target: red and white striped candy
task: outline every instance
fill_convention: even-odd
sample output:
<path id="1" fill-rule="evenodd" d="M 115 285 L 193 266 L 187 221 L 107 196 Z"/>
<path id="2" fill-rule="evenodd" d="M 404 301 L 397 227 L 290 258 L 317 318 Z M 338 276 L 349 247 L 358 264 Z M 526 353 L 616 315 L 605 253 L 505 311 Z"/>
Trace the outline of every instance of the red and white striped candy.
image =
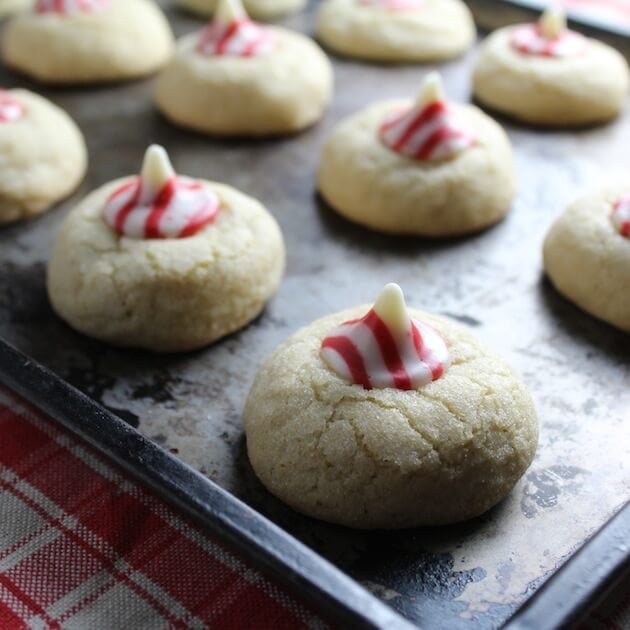
<path id="1" fill-rule="evenodd" d="M 24 115 L 25 110 L 23 104 L 18 100 L 7 90 L 0 89 L 0 123 L 11 122 L 18 120 Z"/>
<path id="2" fill-rule="evenodd" d="M 100 11 L 109 7 L 111 0 L 37 0 L 35 7 L 36 13 L 57 13 L 63 15 L 69 15 L 81 12 L 88 13 Z"/>
<path id="3" fill-rule="evenodd" d="M 630 239 L 630 194 L 624 196 L 615 203 L 611 215 L 612 222 L 618 232 L 623 236 Z"/>
<path id="4" fill-rule="evenodd" d="M 431 103 L 425 106 L 416 106 L 402 112 L 396 112 L 387 117 L 380 129 L 380 136 L 385 145 L 391 149 L 408 157 L 419 160 L 432 161 L 438 161 L 447 159 L 476 144 L 476 138 L 458 118 L 445 101 Z"/>
<path id="5" fill-rule="evenodd" d="M 587 45 L 587 40 L 579 33 L 566 29 L 552 37 L 546 36 L 539 24 L 519 25 L 513 29 L 511 37 L 512 46 L 519 52 L 524 54 L 551 57 L 571 57 L 583 53 Z"/>
<path id="6" fill-rule="evenodd" d="M 219 20 L 214 20 L 201 33 L 197 47 L 199 52 L 208 56 L 227 56 L 248 57 L 257 56 L 271 51 L 275 46 L 274 37 L 268 29 L 254 22 L 247 17 L 243 17 L 226 24 Z"/>
<path id="7" fill-rule="evenodd" d="M 446 343 L 439 333 L 430 325 L 410 318 L 407 313 L 403 295 L 398 285 L 389 284 L 384 289 L 373 308 L 362 318 L 343 323 L 324 338 L 321 347 L 321 356 L 325 363 L 342 378 L 367 389 L 378 388 L 393 388 L 403 390 L 417 389 L 441 377 L 450 364 L 449 352 Z"/>
<path id="8" fill-rule="evenodd" d="M 217 195 L 203 183 L 175 175 L 163 149 L 159 147 L 150 147 L 145 158 L 143 174 L 128 181 L 112 193 L 107 200 L 103 211 L 104 221 L 118 234 L 132 238 L 143 239 L 182 238 L 192 236 L 215 219 L 219 211 L 220 203 Z M 164 164 L 159 163 L 166 160 Z"/>
<path id="9" fill-rule="evenodd" d="M 399 11 L 416 10 L 422 8 L 425 0 L 358 0 L 358 5 L 367 7 L 380 8 L 391 11 Z"/>

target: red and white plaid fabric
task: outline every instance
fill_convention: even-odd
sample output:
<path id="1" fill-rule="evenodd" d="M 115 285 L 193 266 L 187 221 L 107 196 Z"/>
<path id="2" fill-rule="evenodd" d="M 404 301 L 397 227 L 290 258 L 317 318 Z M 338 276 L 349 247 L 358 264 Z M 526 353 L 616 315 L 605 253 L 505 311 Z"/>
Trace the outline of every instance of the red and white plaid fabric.
<path id="1" fill-rule="evenodd" d="M 88 447 L 0 385 L 0 630 L 39 629 L 111 629 L 156 630 L 162 628 L 212 628 L 220 630 L 276 630 L 330 627 L 286 590 L 232 553 L 123 474 Z M 581 626 L 579 630 L 625 630 L 630 628 L 630 590 L 627 584 L 622 586 Z"/>
<path id="2" fill-rule="evenodd" d="M 326 624 L 281 587 L 247 564 L 101 458 L 98 454 L 0 386 L 0 630 L 26 628 L 106 628 L 145 629 L 173 628 L 266 629 L 325 628 Z"/>

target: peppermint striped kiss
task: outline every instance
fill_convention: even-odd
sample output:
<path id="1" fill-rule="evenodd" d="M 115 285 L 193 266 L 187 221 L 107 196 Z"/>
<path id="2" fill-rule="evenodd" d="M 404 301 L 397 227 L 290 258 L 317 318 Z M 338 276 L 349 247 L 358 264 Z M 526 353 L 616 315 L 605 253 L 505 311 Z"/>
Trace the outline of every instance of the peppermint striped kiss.
<path id="1" fill-rule="evenodd" d="M 569 57 L 581 54 L 587 46 L 587 40 L 582 35 L 567 28 L 566 17 L 561 9 L 554 7 L 544 12 L 537 23 L 518 26 L 513 29 L 511 37 L 511 44 L 517 51 L 524 54 L 551 57 Z"/>
<path id="2" fill-rule="evenodd" d="M 630 192 L 615 203 L 611 216 L 612 222 L 618 232 L 623 236 L 630 239 Z"/>
<path id="3" fill-rule="evenodd" d="M 220 205 L 217 195 L 204 184 L 187 178 L 176 176 L 165 150 L 161 147 L 153 145 L 146 152 L 141 175 L 132 179 L 115 190 L 106 201 L 103 213 L 105 222 L 120 235 L 138 239 L 143 238 L 159 239 L 164 238 L 181 238 L 192 236 L 215 219 L 218 213 Z"/>
<path id="4" fill-rule="evenodd" d="M 112 0 L 38 0 L 35 6 L 36 13 L 56 13 L 64 15 L 69 15 L 82 12 L 89 13 L 100 11 L 109 7 Z"/>
<path id="5" fill-rule="evenodd" d="M 380 128 L 380 137 L 382 142 L 393 151 L 414 159 L 424 161 L 442 161 L 453 157 L 468 148 L 476 145 L 476 138 L 445 100 L 441 78 L 438 72 L 433 72 L 426 77 L 423 83 L 419 100 L 414 106 L 401 112 L 394 112 L 387 116 Z"/>
<path id="6" fill-rule="evenodd" d="M 441 377 L 448 368 L 450 361 L 448 348 L 442 336 L 430 325 L 410 318 L 402 291 L 398 285 L 392 283 L 385 286 L 374 306 L 363 318 L 342 323 L 322 341 L 321 356 L 324 362 L 342 378 L 367 389 L 378 388 L 393 388 L 403 390 L 417 389 Z"/>
<path id="7" fill-rule="evenodd" d="M 219 0 L 213 21 L 201 32 L 196 49 L 202 54 L 208 56 L 225 56 L 248 57 L 257 56 L 270 52 L 275 46 L 275 40 L 269 29 L 250 20 L 239 0 Z"/>
<path id="8" fill-rule="evenodd" d="M 24 107 L 20 101 L 13 97 L 9 91 L 0 89 L 0 123 L 11 122 L 18 120 L 24 115 Z"/>
<path id="9" fill-rule="evenodd" d="M 383 9 L 391 11 L 397 11 L 416 10 L 422 8 L 425 0 L 358 0 L 358 5 L 365 7 L 369 7 Z"/>

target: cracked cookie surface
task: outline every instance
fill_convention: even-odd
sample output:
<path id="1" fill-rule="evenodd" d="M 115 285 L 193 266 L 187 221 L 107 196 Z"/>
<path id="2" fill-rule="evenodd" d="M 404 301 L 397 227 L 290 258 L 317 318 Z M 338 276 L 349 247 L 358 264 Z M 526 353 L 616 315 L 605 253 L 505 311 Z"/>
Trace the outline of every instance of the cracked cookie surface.
<path id="1" fill-rule="evenodd" d="M 161 113 L 174 123 L 200 132 L 221 135 L 262 135 L 294 132 L 314 124 L 322 115 L 332 95 L 333 72 L 330 62 L 321 49 L 313 41 L 299 33 L 275 27 L 266 27 L 276 40 L 276 47 L 268 53 L 252 57 L 206 56 L 197 52 L 198 34 L 187 35 L 179 40 L 175 57 L 158 78 L 155 85 L 155 103 Z"/>
<path id="2" fill-rule="evenodd" d="M 443 377 L 420 389 L 405 392 L 391 388 L 368 390 L 340 379 L 320 358 L 320 343 L 329 331 L 343 321 L 362 316 L 369 307 L 360 307 L 319 319 L 284 342 L 261 367 L 247 402 L 244 414 L 248 453 L 255 472 L 269 491 L 295 509 L 316 518 L 357 528 L 395 528 L 452 523 L 482 514 L 508 494 L 530 464 L 535 452 L 538 436 L 537 420 L 531 396 L 522 382 L 502 359 L 487 351 L 471 333 L 453 322 L 410 309 L 411 316 L 434 326 L 446 338 L 453 362 Z"/>
<path id="3" fill-rule="evenodd" d="M 352 57 L 384 62 L 423 62 L 449 59 L 460 55 L 472 45 L 475 37 L 475 26 L 470 12 L 464 3 L 459 0 L 423 0 L 418 10 L 388 10 L 383 8 L 362 6 L 358 0 L 327 0 L 321 4 L 317 19 L 317 37 L 328 47 L 338 53 Z"/>
<path id="4" fill-rule="evenodd" d="M 66 112 L 41 96 L 22 88 L 9 91 L 24 106 L 24 115 L 16 121 L 0 124 L 0 225 L 9 223 L 42 213 L 73 192 L 85 175 L 88 157 L 84 139 L 78 127 Z"/>
<path id="5" fill-rule="evenodd" d="M 422 163 L 394 152 L 383 144 L 378 134 L 379 127 L 387 114 L 410 105 L 408 101 L 389 101 L 375 104 L 349 117 L 336 128 L 326 143 L 320 163 L 318 179 L 320 192 L 329 204 L 344 217 L 373 229 L 389 233 L 439 237 L 460 235 L 481 230 L 499 221 L 508 211 L 516 190 L 512 150 L 506 134 L 498 124 L 474 106 L 452 105 L 454 109 L 477 135 L 477 145 L 444 162 Z"/>
<path id="6" fill-rule="evenodd" d="M 627 192 L 629 187 L 622 185 L 593 192 L 574 202 L 553 224 L 544 242 L 544 268 L 551 281 L 558 291 L 585 311 L 625 331 L 630 332 L 630 240 L 622 235 L 612 226 L 611 215 L 614 203 Z"/>
<path id="7" fill-rule="evenodd" d="M 193 236 L 174 239 L 136 239 L 118 236 L 102 219 L 103 204 L 112 192 L 130 179 L 113 181 L 89 195 L 66 219 L 56 240 L 48 271 L 48 291 L 53 306 L 59 315 L 78 331 L 113 344 L 169 352 L 189 350 L 201 347 L 243 327 L 257 316 L 278 287 L 284 268 L 284 246 L 280 229 L 275 220 L 260 203 L 228 186 L 212 182 L 203 182 L 219 196 L 221 208 L 215 221 Z"/>
<path id="8" fill-rule="evenodd" d="M 564 58 L 552 58 L 523 54 L 514 49 L 510 42 L 513 27 L 508 27 L 494 32 L 483 42 L 475 67 L 473 80 L 475 97 L 483 104 L 518 119 L 540 125 L 582 125 L 606 121 L 618 115 L 625 105 L 630 84 L 628 66 L 622 55 L 614 49 L 593 39 L 588 39 L 588 49 L 586 53 Z"/>
<path id="9" fill-rule="evenodd" d="M 147 0 L 112 0 L 111 5 L 105 10 L 94 13 L 82 13 L 66 16 L 28 12 L 14 17 L 6 27 L 2 41 L 2 56 L 7 65 L 38 80 L 49 83 L 86 83 L 106 81 L 118 81 L 146 76 L 163 67 L 171 56 L 174 48 L 173 36 L 168 21 L 154 2 Z"/>

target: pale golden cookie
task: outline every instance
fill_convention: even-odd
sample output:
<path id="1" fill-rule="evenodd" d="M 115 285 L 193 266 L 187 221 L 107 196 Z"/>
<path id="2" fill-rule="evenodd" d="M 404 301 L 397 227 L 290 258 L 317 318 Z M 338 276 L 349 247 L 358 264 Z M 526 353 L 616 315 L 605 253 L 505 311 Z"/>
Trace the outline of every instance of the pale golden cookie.
<path id="1" fill-rule="evenodd" d="M 544 269 L 558 291 L 585 311 L 625 331 L 630 333 L 630 230 L 625 237 L 613 223 L 612 216 L 616 204 L 626 197 L 627 212 L 630 210 L 630 188 L 626 185 L 595 191 L 577 200 L 556 220 L 545 239 L 544 248 Z"/>
<path id="2" fill-rule="evenodd" d="M 111 4 L 101 10 L 69 14 L 28 12 L 14 17 L 6 27 L 2 41 L 2 57 L 7 65 L 42 82 L 51 83 L 90 83 L 126 80 L 150 75 L 164 66 L 173 54 L 174 43 L 169 24 L 157 5 L 149 0 L 111 0 Z"/>
<path id="3" fill-rule="evenodd" d="M 327 202 L 341 215 L 368 228 L 388 233 L 441 237 L 461 235 L 481 230 L 499 221 L 507 212 L 515 194 L 516 185 L 512 151 L 508 138 L 501 127 L 477 108 L 469 105 L 449 104 L 449 109 L 473 135 L 474 143 L 448 159 L 433 161 L 413 158 L 395 151 L 383 142 L 379 130 L 392 112 L 408 109 L 413 105 L 408 101 L 390 101 L 375 104 L 349 117 L 335 129 L 325 145 L 319 167 L 319 190 Z"/>
<path id="4" fill-rule="evenodd" d="M 466 5 L 459 0 L 420 0 L 418 8 L 398 9 L 389 9 L 379 3 L 386 4 L 388 0 L 373 0 L 374 5 L 368 5 L 360 0 L 326 0 L 320 4 L 316 27 L 318 39 L 327 47 L 336 52 L 352 57 L 376 61 L 397 62 L 422 62 L 443 60 L 459 56 L 473 44 L 476 31 L 472 17 Z"/>
<path id="5" fill-rule="evenodd" d="M 249 15 L 258 19 L 272 19 L 296 12 L 302 9 L 306 4 L 306 0 L 244 0 L 244 5 Z M 195 12 L 201 15 L 208 16 L 212 15 L 216 7 L 216 0 L 176 0 L 176 4 L 182 7 Z"/>
<path id="6" fill-rule="evenodd" d="M 20 11 L 28 9 L 32 6 L 32 0 L 0 0 L 0 17 L 1 17 Z"/>
<path id="7" fill-rule="evenodd" d="M 179 42 L 174 59 L 158 77 L 155 88 L 155 105 L 166 117 L 176 124 L 202 132 L 217 135 L 265 135 L 295 132 L 311 125 L 321 118 L 332 94 L 332 68 L 327 57 L 312 40 L 298 33 L 279 28 L 261 26 L 251 22 L 238 4 L 223 2 L 217 10 L 224 15 L 217 15 L 205 31 L 183 37 Z M 232 29 L 232 25 L 241 25 L 243 30 Z"/>
<path id="8" fill-rule="evenodd" d="M 481 515 L 507 495 L 532 461 L 539 436 L 533 402 L 525 386 L 501 358 L 487 350 L 466 328 L 447 320 L 411 308 L 408 315 L 436 331 L 447 343 L 451 363 L 438 379 L 416 389 L 404 390 L 387 387 L 369 389 L 349 382 L 332 369 L 323 358 L 322 343 L 328 335 L 340 333 L 340 323 L 365 316 L 368 306 L 361 306 L 319 319 L 296 333 L 278 348 L 261 367 L 246 404 L 244 416 L 249 458 L 258 477 L 271 493 L 295 509 L 316 518 L 356 528 L 400 528 L 451 523 Z"/>
<path id="9" fill-rule="evenodd" d="M 6 224 L 44 212 L 73 192 L 84 177 L 87 166 L 87 151 L 83 137 L 78 127 L 66 113 L 47 99 L 24 89 L 0 91 L 0 224 Z"/>
<path id="10" fill-rule="evenodd" d="M 67 323 L 80 332 L 115 345 L 137 347 L 163 352 L 176 352 L 199 348 L 243 327 L 257 316 L 278 287 L 284 269 L 284 247 L 281 232 L 275 220 L 259 202 L 224 184 L 176 177 L 175 182 L 181 193 L 170 205 L 160 224 L 146 217 L 145 209 L 158 216 L 173 180 L 171 174 L 162 186 L 155 186 L 154 196 L 142 203 L 129 215 L 125 195 L 133 195 L 138 178 L 127 178 L 110 183 L 92 193 L 69 214 L 57 237 L 48 270 L 48 292 L 54 309 Z M 209 221 L 187 237 L 183 230 L 194 223 L 196 215 L 210 208 Z M 147 155 L 141 179 L 143 192 L 150 189 L 144 174 L 154 148 Z M 200 200 L 198 208 L 186 206 L 192 196 Z M 178 210 L 191 211 L 178 223 Z M 168 236 L 173 229 L 180 235 Z M 174 208 L 175 216 L 167 216 Z M 128 197 L 132 204 L 137 197 Z"/>
<path id="11" fill-rule="evenodd" d="M 601 42 L 572 34 L 573 39 L 568 42 L 576 49 L 555 57 L 550 54 L 527 54 L 517 49 L 514 44 L 516 29 L 527 29 L 527 25 L 500 29 L 489 36 L 482 45 L 475 67 L 473 80 L 475 97 L 483 104 L 521 120 L 539 125 L 557 126 L 570 125 L 581 125 L 604 122 L 617 116 L 626 104 L 630 83 L 628 65 L 620 53 Z"/>

